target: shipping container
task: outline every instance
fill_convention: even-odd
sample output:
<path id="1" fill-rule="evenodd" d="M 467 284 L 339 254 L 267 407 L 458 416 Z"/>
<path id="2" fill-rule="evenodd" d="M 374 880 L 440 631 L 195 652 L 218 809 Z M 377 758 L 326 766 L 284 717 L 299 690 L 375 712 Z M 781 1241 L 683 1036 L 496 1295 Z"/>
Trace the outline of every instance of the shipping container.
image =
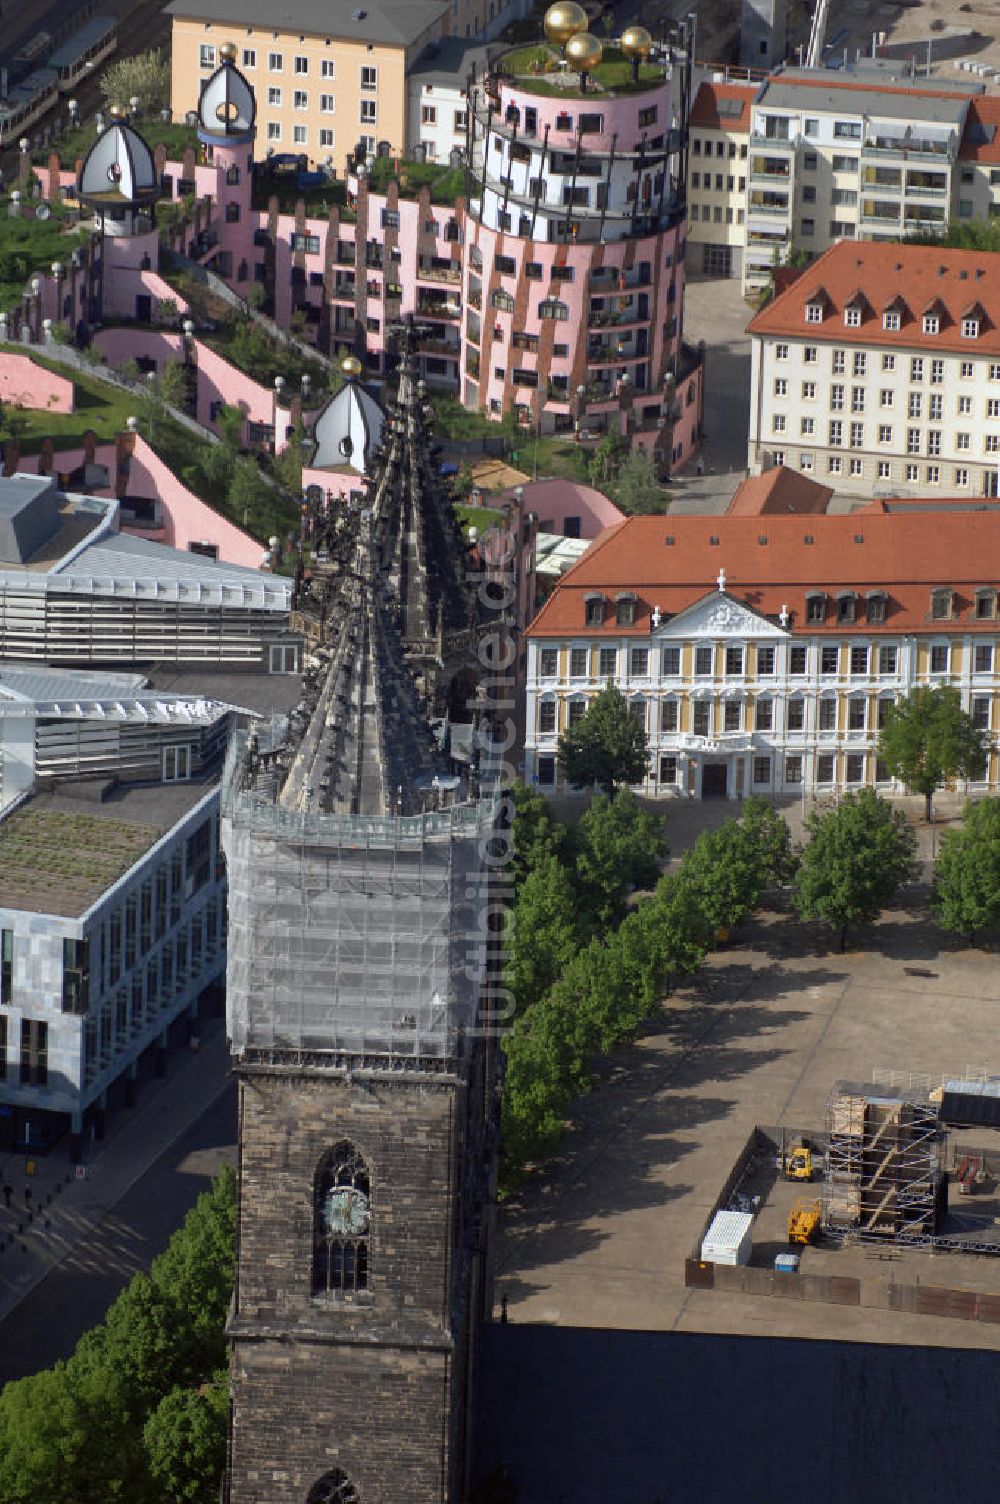
<path id="1" fill-rule="evenodd" d="M 717 1212 L 702 1242 L 701 1258 L 705 1262 L 727 1265 L 748 1264 L 751 1250 L 753 1215 L 749 1213 L 725 1210 Z"/>

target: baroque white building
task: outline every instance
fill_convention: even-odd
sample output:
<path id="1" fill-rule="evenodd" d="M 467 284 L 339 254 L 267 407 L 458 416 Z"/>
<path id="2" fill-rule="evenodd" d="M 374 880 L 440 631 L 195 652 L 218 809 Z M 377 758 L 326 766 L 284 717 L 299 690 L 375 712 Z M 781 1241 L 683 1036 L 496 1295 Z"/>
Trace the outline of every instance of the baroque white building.
<path id="1" fill-rule="evenodd" d="M 566 789 L 557 756 L 559 738 L 609 680 L 621 689 L 648 734 L 652 758 L 641 791 L 655 795 L 738 798 L 751 794 L 811 795 L 867 785 L 901 793 L 877 758 L 878 734 L 891 702 L 921 684 L 953 684 L 977 725 L 991 734 L 992 749 L 978 789 L 995 789 L 1000 781 L 998 679 L 1000 516 L 955 504 L 905 506 L 900 512 L 878 503 L 853 515 L 786 515 L 633 518 L 603 534 L 559 583 L 528 630 L 525 780 L 554 793 Z"/>

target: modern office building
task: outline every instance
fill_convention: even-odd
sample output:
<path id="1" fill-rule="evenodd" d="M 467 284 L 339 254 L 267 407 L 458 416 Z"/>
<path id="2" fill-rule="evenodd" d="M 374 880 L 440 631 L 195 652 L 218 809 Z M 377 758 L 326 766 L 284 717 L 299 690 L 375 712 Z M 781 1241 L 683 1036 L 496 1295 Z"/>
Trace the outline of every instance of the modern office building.
<path id="1" fill-rule="evenodd" d="M 888 705 L 917 685 L 953 685 L 977 726 L 989 733 L 990 751 L 982 779 L 967 791 L 996 793 L 1000 787 L 1000 612 L 1000 510 L 966 502 L 876 502 L 855 514 L 632 518 L 601 536 L 555 587 L 528 631 L 526 779 L 551 793 L 565 791 L 557 756 L 558 738 L 610 679 L 622 690 L 648 734 L 652 759 L 641 791 L 654 796 L 739 798 L 754 793 L 814 796 L 867 785 L 902 793 L 877 758 L 878 735 Z"/>
<path id="2" fill-rule="evenodd" d="M 119 532 L 120 502 L 60 491 L 53 476 L 16 475 L 0 480 L 0 659 L 42 664 L 126 666 L 165 663 L 295 672 L 300 668 L 297 637 L 289 630 L 291 580 Z"/>
<path id="3" fill-rule="evenodd" d="M 78 1154 L 86 1121 L 100 1134 L 109 1091 L 123 1081 L 127 1100 L 133 1096 L 142 1056 L 164 1051 L 179 1019 L 196 1019 L 199 998 L 224 969 L 224 870 L 218 847 L 218 777 L 236 711 L 209 697 L 152 690 L 141 675 L 25 668 L 0 663 L 0 756 L 2 771 L 0 826 L 0 1105 L 0 1148 L 42 1147 L 69 1127 Z"/>
<path id="4" fill-rule="evenodd" d="M 913 245 L 876 245 L 842 241 L 806 269 L 751 321 L 752 350 L 748 461 L 752 473 L 783 463 L 853 495 L 927 494 L 996 496 L 1000 451 L 1000 255 Z"/>

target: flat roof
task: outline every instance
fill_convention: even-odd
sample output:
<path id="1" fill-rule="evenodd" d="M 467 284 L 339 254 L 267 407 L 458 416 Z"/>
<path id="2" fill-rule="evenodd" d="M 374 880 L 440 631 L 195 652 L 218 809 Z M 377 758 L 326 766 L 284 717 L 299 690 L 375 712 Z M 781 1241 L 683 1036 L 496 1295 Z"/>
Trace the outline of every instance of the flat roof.
<path id="1" fill-rule="evenodd" d="M 147 678 L 151 689 L 164 694 L 191 695 L 222 703 L 260 716 L 287 715 L 297 704 L 301 694 L 301 677 L 297 674 L 284 675 L 259 672 L 216 671 L 199 669 L 186 669 L 157 664 L 150 669 Z"/>
<path id="2" fill-rule="evenodd" d="M 908 89 L 895 91 L 884 87 L 844 87 L 825 83 L 807 84 L 786 83 L 779 80 L 767 84 L 757 102 L 757 107 L 797 111 L 812 109 L 833 113 L 916 121 L 958 129 L 964 121 L 969 102 L 968 96 L 955 98 L 922 94 Z"/>
<path id="3" fill-rule="evenodd" d="M 449 14 L 442 0 L 368 0 L 278 0 L 277 8 L 267 0 L 173 0 L 165 9 L 165 14 L 199 21 L 231 23 L 240 27 L 259 26 L 269 31 L 299 31 L 361 42 L 404 47 L 416 41 L 432 26 Z"/>
<path id="4" fill-rule="evenodd" d="M 425 83 L 455 84 L 464 87 L 471 66 L 476 63 L 478 72 L 482 72 L 490 52 L 489 46 L 476 38 L 464 38 L 452 36 L 429 43 L 417 59 L 410 72 L 410 78 Z"/>
<path id="5" fill-rule="evenodd" d="M 189 783 L 121 786 L 113 789 L 102 803 L 96 797 L 96 784 L 63 784 L 57 792 L 34 794 L 0 821 L 0 907 L 78 919 L 218 783 L 211 777 Z"/>

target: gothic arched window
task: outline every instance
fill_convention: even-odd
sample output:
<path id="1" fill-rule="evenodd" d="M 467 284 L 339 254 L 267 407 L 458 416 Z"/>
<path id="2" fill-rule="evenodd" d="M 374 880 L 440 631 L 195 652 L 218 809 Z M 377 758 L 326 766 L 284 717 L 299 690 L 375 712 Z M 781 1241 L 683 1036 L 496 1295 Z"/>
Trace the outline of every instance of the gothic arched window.
<path id="1" fill-rule="evenodd" d="M 365 1160 L 353 1145 L 345 1141 L 338 1144 L 324 1156 L 317 1170 L 314 1195 L 313 1291 L 348 1293 L 366 1290 L 368 1286 L 370 1210 L 370 1174 Z"/>
<path id="2" fill-rule="evenodd" d="M 360 1494 L 354 1485 L 343 1471 L 337 1468 L 325 1474 L 313 1486 L 308 1495 L 306 1504 L 360 1504 Z"/>

